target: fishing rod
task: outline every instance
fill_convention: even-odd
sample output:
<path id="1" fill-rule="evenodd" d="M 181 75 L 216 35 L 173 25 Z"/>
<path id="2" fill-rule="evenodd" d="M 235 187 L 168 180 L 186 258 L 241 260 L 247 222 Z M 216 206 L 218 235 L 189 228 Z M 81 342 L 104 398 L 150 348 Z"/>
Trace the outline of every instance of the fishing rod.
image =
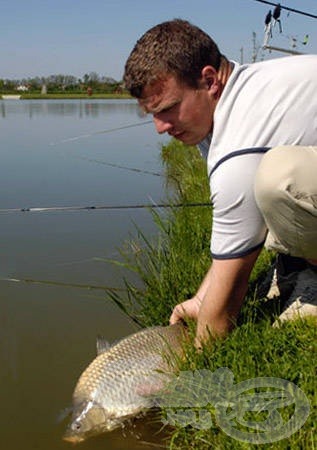
<path id="1" fill-rule="evenodd" d="M 40 212 L 63 212 L 78 211 L 109 210 L 143 209 L 164 208 L 198 207 L 205 207 L 207 206 L 212 207 L 211 203 L 202 203 L 198 202 L 196 203 L 177 203 L 173 204 L 169 203 L 147 204 L 121 205 L 107 205 L 85 206 L 67 206 L 45 207 L 36 207 L 14 208 L 1 208 L 0 213 L 16 213 L 23 212 L 21 213 L 31 212 L 35 213 Z"/>

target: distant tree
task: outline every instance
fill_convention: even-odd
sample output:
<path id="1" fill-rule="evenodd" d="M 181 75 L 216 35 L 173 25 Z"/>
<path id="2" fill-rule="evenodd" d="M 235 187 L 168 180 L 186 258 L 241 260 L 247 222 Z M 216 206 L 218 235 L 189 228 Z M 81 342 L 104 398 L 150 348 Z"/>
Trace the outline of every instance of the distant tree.
<path id="1" fill-rule="evenodd" d="M 53 74 L 45 77 L 41 76 L 26 78 L 19 80 L 8 80 L 0 79 L 0 93 L 14 92 L 18 85 L 23 85 L 28 86 L 29 92 L 40 93 L 45 84 L 48 93 L 61 93 L 65 92 L 80 93 L 86 93 L 88 88 L 92 89 L 93 93 L 115 93 L 122 92 L 122 82 L 118 82 L 114 78 L 104 75 L 100 76 L 97 72 L 92 71 L 83 75 L 82 80 L 72 75 L 66 74 Z"/>
<path id="2" fill-rule="evenodd" d="M 88 74 L 84 74 L 83 78 L 83 82 L 86 86 L 88 84 L 89 80 L 89 75 Z"/>
<path id="3" fill-rule="evenodd" d="M 14 80 L 4 79 L 2 80 L 1 81 L 1 92 L 4 93 L 11 93 L 15 92 L 16 88 L 18 85 L 18 84 L 17 80 Z"/>

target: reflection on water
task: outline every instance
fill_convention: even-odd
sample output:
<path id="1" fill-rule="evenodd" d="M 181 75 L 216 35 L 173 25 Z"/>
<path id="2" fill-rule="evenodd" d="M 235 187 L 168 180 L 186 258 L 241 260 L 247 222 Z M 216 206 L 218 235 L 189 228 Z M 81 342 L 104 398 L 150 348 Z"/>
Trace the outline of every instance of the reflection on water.
<path id="1" fill-rule="evenodd" d="M 22 114 L 30 118 L 38 116 L 54 115 L 59 116 L 69 116 L 83 119 L 90 117 L 106 116 L 116 114 L 122 115 L 122 113 L 126 114 L 135 115 L 136 113 L 142 116 L 142 114 L 138 109 L 135 100 L 120 100 L 120 105 L 117 100 L 70 100 L 66 101 L 56 100 L 33 100 L 29 101 L 17 100 L 0 100 L 1 114 L 3 118 L 13 115 Z"/>
<path id="2" fill-rule="evenodd" d="M 60 440 L 66 423 L 59 423 L 58 418 L 64 409 L 71 404 L 71 395 L 77 379 L 82 371 L 95 356 L 95 341 L 98 333 L 112 341 L 135 331 L 135 327 L 109 300 L 102 289 L 88 289 L 88 285 L 123 287 L 123 270 L 105 261 L 119 258 L 118 248 L 135 233 L 135 222 L 148 236 L 156 232 L 151 216 L 147 210 L 102 210 L 30 213 L 4 213 L 3 209 L 31 207 L 142 204 L 161 201 L 164 197 L 164 179 L 153 174 L 162 172 L 159 156 L 160 143 L 164 141 L 139 114 L 134 101 L 14 101 L 0 101 L 1 164 L 0 169 L 0 281 L 1 285 L 0 308 L 0 361 L 1 373 L 0 448 L 11 450 L 30 450 L 36 448 L 50 450 L 69 449 L 71 445 Z M 162 433 L 153 439 L 154 432 L 162 426 L 149 420 L 136 421 L 135 433 L 119 431 L 92 439 L 81 445 L 82 449 L 139 449 L 150 448 L 142 441 L 160 441 L 163 437 Z M 133 123 L 141 126 L 102 135 L 96 135 L 70 142 L 63 142 L 66 138 Z M 64 286 L 16 281 L 11 280 L 46 280 L 64 283 Z M 123 167 L 138 167 L 140 172 L 127 170 Z M 66 287 L 78 283 L 82 288 Z"/>

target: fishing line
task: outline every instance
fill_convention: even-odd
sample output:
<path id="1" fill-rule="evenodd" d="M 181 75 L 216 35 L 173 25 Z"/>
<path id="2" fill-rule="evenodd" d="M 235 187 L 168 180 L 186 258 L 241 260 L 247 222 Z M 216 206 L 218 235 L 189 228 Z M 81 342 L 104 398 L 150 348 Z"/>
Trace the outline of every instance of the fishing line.
<path id="1" fill-rule="evenodd" d="M 75 206 L 37 207 L 15 208 L 6 208 L 0 209 L 0 213 L 35 212 L 59 212 L 76 211 L 109 210 L 141 209 L 166 208 L 196 207 L 209 206 L 209 207 L 213 206 L 209 203 L 187 203 L 185 204 L 181 203 L 177 204 L 163 203 L 159 203 L 157 204 L 146 204 L 124 205 L 107 205 L 85 206 Z"/>
<path id="2" fill-rule="evenodd" d="M 142 169 L 135 168 L 124 166 L 118 164 L 110 163 L 101 160 L 85 157 L 77 156 L 73 156 L 74 158 L 79 159 L 90 162 L 101 164 L 112 167 L 122 169 L 139 173 L 142 173 L 161 177 L 162 175 L 161 173 L 149 171 Z"/>
<path id="3" fill-rule="evenodd" d="M 211 206 L 211 203 L 205 203 L 171 204 L 161 203 L 159 204 L 150 204 L 128 205 L 103 205 L 83 206 L 37 207 L 11 208 L 1 208 L 0 213 L 37 212 L 60 212 L 76 211 L 107 210 L 139 209 L 168 208 L 192 207 Z M 152 119 L 141 123 L 136 123 L 113 128 L 94 132 L 76 136 L 52 143 L 49 145 L 53 146 L 90 137 L 95 135 L 104 134 L 112 132 L 144 125 L 152 123 Z M 162 174 L 135 168 L 131 168 L 90 158 L 77 157 L 91 162 L 95 162 L 114 167 L 141 173 L 145 173 L 157 176 L 162 176 Z"/>
<path id="4" fill-rule="evenodd" d="M 110 129 L 103 130 L 90 133 L 69 138 L 56 142 L 50 143 L 49 146 L 56 146 L 60 144 L 74 141 L 82 139 L 88 138 L 95 135 L 104 134 L 121 130 L 131 128 L 148 124 L 153 122 L 150 120 L 145 122 L 126 125 Z M 136 168 L 132 168 L 116 164 L 109 163 L 95 159 L 75 156 L 75 158 L 106 165 L 108 166 L 135 172 L 148 174 L 156 176 L 163 176 L 159 173 Z"/>
<path id="5" fill-rule="evenodd" d="M 81 139 L 85 139 L 96 135 L 104 134 L 121 130 L 145 125 L 152 123 L 152 120 L 151 120 L 140 123 L 136 123 L 122 126 L 113 128 L 111 129 L 107 129 L 90 133 L 85 134 L 76 136 L 59 141 L 50 143 L 49 145 L 54 146 L 65 143 L 70 142 L 76 141 Z"/>
<path id="6" fill-rule="evenodd" d="M 99 290 L 106 291 L 111 300 L 130 318 L 133 322 L 142 327 L 142 323 L 135 317 L 128 312 L 121 300 L 117 298 L 117 292 L 127 292 L 127 288 L 121 288 L 105 286 L 92 285 L 88 285 L 73 283 L 66 283 L 57 281 L 45 280 L 26 279 L 8 278 L 0 278 L 0 281 L 10 282 L 14 283 L 37 284 L 52 285 L 50 286 L 65 287 L 76 288 L 88 290 Z"/>
<path id="7" fill-rule="evenodd" d="M 93 285 L 89 285 L 73 283 L 69 283 L 49 280 L 40 280 L 24 278 L 20 279 L 14 278 L 2 278 L 1 276 L 0 281 L 3 281 L 15 283 L 40 284 L 49 285 L 60 287 L 67 287 L 84 289 L 91 290 L 103 290 L 115 292 L 124 292 L 127 290 L 124 288 L 120 288 L 105 286 Z"/>

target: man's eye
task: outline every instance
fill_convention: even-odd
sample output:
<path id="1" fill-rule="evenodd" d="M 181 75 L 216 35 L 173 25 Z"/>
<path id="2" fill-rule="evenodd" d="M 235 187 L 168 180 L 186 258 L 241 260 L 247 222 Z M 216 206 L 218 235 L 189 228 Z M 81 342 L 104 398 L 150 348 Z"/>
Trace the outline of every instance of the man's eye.
<path id="1" fill-rule="evenodd" d="M 172 111 L 177 105 L 178 104 L 174 104 L 172 105 L 167 107 L 161 110 L 160 113 L 167 113 Z"/>

